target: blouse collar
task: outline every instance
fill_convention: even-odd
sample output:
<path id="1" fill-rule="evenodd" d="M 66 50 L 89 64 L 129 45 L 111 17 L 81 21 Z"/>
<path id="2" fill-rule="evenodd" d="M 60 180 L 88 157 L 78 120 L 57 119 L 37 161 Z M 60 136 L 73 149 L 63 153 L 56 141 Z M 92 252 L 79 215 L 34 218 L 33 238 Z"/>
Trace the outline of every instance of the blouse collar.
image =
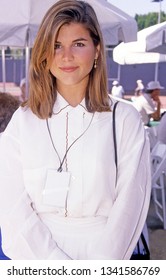
<path id="1" fill-rule="evenodd" d="M 79 104 L 75 107 L 71 106 L 63 97 L 60 93 L 57 92 L 57 97 L 56 101 L 54 105 L 53 112 L 53 116 L 59 115 L 63 115 L 67 113 L 74 113 L 78 116 L 80 116 L 84 115 L 84 119 L 89 120 L 92 118 L 92 114 L 94 114 L 93 119 L 93 123 L 94 123 L 100 119 L 105 118 L 108 113 L 109 112 L 102 112 L 104 113 L 98 112 L 92 113 L 87 110 L 85 103 L 85 98 L 82 100 L 80 104 Z"/>
<path id="2" fill-rule="evenodd" d="M 75 107 L 71 106 L 60 93 L 57 92 L 57 96 L 54 106 L 53 111 L 55 116 L 56 115 L 62 113 L 73 111 L 73 110 L 78 111 L 82 111 L 87 112 L 87 110 L 85 104 L 85 98 L 82 100 L 80 104 L 79 104 Z"/>

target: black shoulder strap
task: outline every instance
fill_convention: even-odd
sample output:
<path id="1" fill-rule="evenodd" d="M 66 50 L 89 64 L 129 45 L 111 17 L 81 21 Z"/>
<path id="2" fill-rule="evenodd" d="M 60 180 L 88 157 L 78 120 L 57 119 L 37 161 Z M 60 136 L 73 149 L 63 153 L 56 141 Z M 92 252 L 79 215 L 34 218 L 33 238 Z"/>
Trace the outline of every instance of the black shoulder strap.
<path id="1" fill-rule="evenodd" d="M 116 128 L 115 117 L 115 113 L 117 105 L 119 101 L 118 101 L 114 104 L 113 111 L 113 138 L 114 146 L 115 160 L 116 168 L 117 166 L 117 162 L 118 164 L 117 157 L 117 148 L 116 133 Z"/>

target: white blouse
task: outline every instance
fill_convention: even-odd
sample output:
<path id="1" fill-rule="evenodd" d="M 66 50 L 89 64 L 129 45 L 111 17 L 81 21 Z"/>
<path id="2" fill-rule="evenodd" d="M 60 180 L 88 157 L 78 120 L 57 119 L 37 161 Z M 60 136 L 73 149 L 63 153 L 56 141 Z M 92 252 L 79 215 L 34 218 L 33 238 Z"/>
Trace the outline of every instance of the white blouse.
<path id="1" fill-rule="evenodd" d="M 54 108 L 54 114 L 48 121 L 52 142 L 48 130 L 46 120 L 40 119 L 32 113 L 30 109 L 18 108 L 0 140 L 0 222 L 2 233 L 3 250 L 11 259 L 129 259 L 139 237 L 145 222 L 149 205 L 151 185 L 150 162 L 149 144 L 139 114 L 133 106 L 120 101 L 116 111 L 116 124 L 118 159 L 117 182 L 112 129 L 112 112 L 90 113 L 86 110 L 84 101 L 76 107 L 70 106 L 59 93 Z M 62 168 L 63 178 L 61 182 L 56 178 L 57 170 L 64 158 Z M 63 157 L 68 148 L 67 157 Z"/>

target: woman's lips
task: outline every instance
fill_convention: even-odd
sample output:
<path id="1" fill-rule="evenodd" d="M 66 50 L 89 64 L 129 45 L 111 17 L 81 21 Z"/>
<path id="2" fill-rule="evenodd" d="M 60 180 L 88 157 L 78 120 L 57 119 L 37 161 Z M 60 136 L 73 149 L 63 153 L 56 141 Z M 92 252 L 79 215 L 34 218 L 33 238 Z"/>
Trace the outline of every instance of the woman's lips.
<path id="1" fill-rule="evenodd" d="M 61 71 L 62 70 L 64 72 L 73 72 L 77 69 L 79 68 L 77 67 L 59 67 Z"/>

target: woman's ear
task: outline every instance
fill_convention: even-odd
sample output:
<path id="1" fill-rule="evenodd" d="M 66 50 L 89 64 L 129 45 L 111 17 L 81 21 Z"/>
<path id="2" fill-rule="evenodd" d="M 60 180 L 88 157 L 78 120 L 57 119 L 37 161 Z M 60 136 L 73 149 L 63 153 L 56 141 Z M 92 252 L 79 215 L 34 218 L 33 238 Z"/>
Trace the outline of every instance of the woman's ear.
<path id="1" fill-rule="evenodd" d="M 99 44 L 96 48 L 95 60 L 96 58 L 97 60 L 100 52 L 100 46 Z"/>

